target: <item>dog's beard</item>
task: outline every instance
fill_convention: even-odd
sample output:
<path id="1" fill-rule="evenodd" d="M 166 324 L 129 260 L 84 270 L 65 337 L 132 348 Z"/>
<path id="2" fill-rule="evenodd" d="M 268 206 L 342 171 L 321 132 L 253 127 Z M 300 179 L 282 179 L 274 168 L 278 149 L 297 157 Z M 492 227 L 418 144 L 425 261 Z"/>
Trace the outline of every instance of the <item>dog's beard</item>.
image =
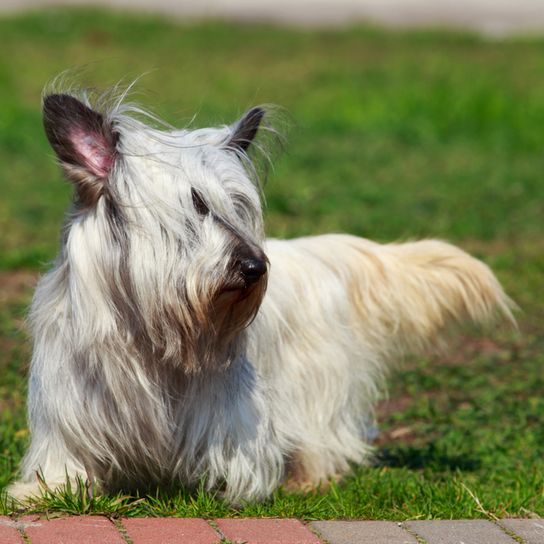
<path id="1" fill-rule="evenodd" d="M 138 357 L 148 364 L 169 364 L 181 367 L 185 374 L 194 375 L 204 371 L 220 370 L 228 367 L 240 349 L 244 330 L 256 316 L 265 293 L 267 285 L 267 274 L 248 286 L 239 282 L 233 283 L 232 278 L 206 285 L 188 287 L 186 283 L 176 289 L 172 296 L 166 296 L 165 292 L 157 294 L 161 299 L 151 314 L 140 309 L 139 316 L 133 314 L 134 307 L 130 308 L 131 318 L 122 320 L 132 328 L 131 334 Z M 124 310 L 130 310 L 125 304 Z"/>
<path id="2" fill-rule="evenodd" d="M 226 368 L 240 350 L 241 333 L 254 319 L 258 311 L 266 290 L 267 280 L 266 275 L 255 283 L 241 288 L 232 289 L 228 286 L 219 290 L 213 295 L 206 308 L 200 307 L 198 312 L 195 316 L 193 335 L 185 338 L 187 342 L 183 362 L 183 366 L 186 373 L 191 374 L 206 370 Z"/>

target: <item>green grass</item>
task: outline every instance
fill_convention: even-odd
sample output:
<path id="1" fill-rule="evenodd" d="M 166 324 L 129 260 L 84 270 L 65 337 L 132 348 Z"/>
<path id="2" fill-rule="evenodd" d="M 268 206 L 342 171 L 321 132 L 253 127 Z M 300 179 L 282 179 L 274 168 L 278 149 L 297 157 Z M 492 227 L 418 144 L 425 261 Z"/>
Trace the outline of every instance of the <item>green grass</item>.
<path id="1" fill-rule="evenodd" d="M 42 86 L 66 68 L 83 68 L 80 80 L 101 87 L 148 72 L 138 85 L 134 98 L 172 122 L 183 127 L 197 111 L 195 126 L 230 122 L 252 104 L 273 102 L 284 107 L 296 122 L 284 155 L 279 157 L 266 188 L 268 234 L 278 237 L 330 231 L 346 231 L 380 240 L 438 236 L 455 241 L 489 263 L 523 311 L 519 314 L 520 335 L 498 330 L 488 334 L 469 332 L 445 354 L 409 361 L 392 375 L 389 400 L 379 406 L 381 433 L 374 467 L 354 467 L 352 475 L 325 492 L 298 495 L 279 490 L 269 502 L 233 508 L 201 490 L 149 497 L 89 497 L 78 488 L 59 496 L 50 496 L 34 506 L 37 511 L 178 516 L 299 516 L 306 519 L 353 518 L 389 519 L 471 517 L 544 514 L 544 230 L 544 39 L 487 42 L 469 35 L 434 32 L 395 33 L 369 28 L 315 32 L 222 23 L 178 25 L 156 18 L 118 15 L 104 12 L 62 10 L 0 19 L 3 53 L 0 57 L 0 408 L 0 488 L 13 477 L 28 439 L 24 413 L 25 383 L 29 350 L 22 323 L 35 276 L 54 256 L 70 188 L 62 182 L 42 131 L 39 105 Z M 0 502 L 0 512 L 9 512 L 9 505 Z"/>

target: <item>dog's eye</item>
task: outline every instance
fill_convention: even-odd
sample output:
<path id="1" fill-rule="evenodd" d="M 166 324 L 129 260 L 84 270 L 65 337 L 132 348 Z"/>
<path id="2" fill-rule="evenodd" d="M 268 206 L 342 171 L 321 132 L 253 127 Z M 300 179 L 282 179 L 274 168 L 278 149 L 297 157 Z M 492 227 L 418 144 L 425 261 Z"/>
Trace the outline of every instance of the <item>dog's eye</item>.
<path id="1" fill-rule="evenodd" d="M 193 188 L 191 190 L 193 205 L 198 214 L 203 215 L 207 215 L 209 212 L 209 208 L 208 208 L 199 192 Z"/>

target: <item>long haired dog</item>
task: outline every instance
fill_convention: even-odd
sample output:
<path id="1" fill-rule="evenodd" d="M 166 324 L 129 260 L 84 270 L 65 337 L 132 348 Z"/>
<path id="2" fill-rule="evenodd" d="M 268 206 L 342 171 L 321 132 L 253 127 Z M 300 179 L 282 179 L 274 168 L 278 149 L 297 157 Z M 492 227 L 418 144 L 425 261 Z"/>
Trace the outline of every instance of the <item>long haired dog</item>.
<path id="1" fill-rule="evenodd" d="M 406 352 L 418 352 L 437 342 L 452 323 L 482 323 L 498 316 L 510 317 L 509 301 L 489 268 L 457 248 L 437 240 L 382 245 L 354 236 L 335 234 L 284 241 L 264 240 L 260 197 L 246 153 L 264 120 L 265 110 L 255 107 L 233 125 L 210 129 L 178 130 L 150 128 L 128 105 L 92 106 L 87 98 L 68 93 L 46 95 L 43 105 L 45 132 L 76 195 L 63 235 L 58 260 L 37 286 L 30 317 L 34 344 L 29 387 L 30 447 L 23 461 L 21 479 L 8 490 L 17 499 L 41 493 L 43 482 L 53 489 L 78 476 L 96 481 L 105 490 L 133 490 L 175 484 L 191 485 L 204 479 L 208 489 L 221 489 L 229 502 L 264 498 L 283 482 L 302 489 L 343 475 L 352 463 L 368 459 L 367 428 L 387 364 Z"/>

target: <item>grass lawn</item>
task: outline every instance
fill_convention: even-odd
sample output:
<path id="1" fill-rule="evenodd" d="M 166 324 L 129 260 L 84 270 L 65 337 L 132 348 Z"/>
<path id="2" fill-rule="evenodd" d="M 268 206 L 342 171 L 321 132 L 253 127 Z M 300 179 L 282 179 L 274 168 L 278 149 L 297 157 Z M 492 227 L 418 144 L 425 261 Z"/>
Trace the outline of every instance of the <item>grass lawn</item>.
<path id="1" fill-rule="evenodd" d="M 520 331 L 467 331 L 446 354 L 408 361 L 392 375 L 389 399 L 380 403 L 380 433 L 374 467 L 354 467 L 352 475 L 326 492 L 298 495 L 279 490 L 270 501 L 233 510 L 218 498 L 202 492 L 150 497 L 101 497 L 90 500 L 77 491 L 37 503 L 36 510 L 144 515 L 212 516 L 298 516 L 308 519 L 347 518 L 390 519 L 544 515 L 544 39 L 487 42 L 470 35 L 436 32 L 395 33 L 367 28 L 316 32 L 216 23 L 177 25 L 158 18 L 117 15 L 100 11 L 67 11 L 62 10 L 0 19 L 1 53 L 0 62 L 0 489 L 12 479 L 28 439 L 25 417 L 25 383 L 30 351 L 22 322 L 37 275 L 53 257 L 70 188 L 62 181 L 41 128 L 40 95 L 43 85 L 66 68 L 83 68 L 80 80 L 101 88 L 146 72 L 133 98 L 173 123 L 184 127 L 196 112 L 195 127 L 230 122 L 251 105 L 271 102 L 285 107 L 295 121 L 285 154 L 278 158 L 266 188 L 268 234 L 278 237 L 333 231 L 350 232 L 382 241 L 420 237 L 440 237 L 454 241 L 489 263 L 520 307 Z M 0 513 L 10 511 L 0 501 Z"/>

